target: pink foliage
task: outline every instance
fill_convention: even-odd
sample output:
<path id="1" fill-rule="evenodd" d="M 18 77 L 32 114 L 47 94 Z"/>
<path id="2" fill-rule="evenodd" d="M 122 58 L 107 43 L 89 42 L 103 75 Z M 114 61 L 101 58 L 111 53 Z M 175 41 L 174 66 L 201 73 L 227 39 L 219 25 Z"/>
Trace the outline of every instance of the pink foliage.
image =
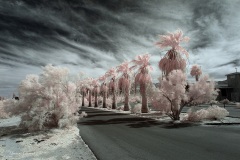
<path id="1" fill-rule="evenodd" d="M 149 53 L 144 55 L 140 55 L 136 57 L 133 61 L 134 64 L 135 62 L 136 67 L 139 66 L 138 72 L 136 76 L 135 77 L 135 83 L 137 86 L 138 82 L 140 84 L 147 83 L 151 82 L 151 75 L 149 74 L 149 70 L 153 70 L 149 63 L 150 57 Z"/>
<path id="2" fill-rule="evenodd" d="M 100 91 L 104 93 L 107 93 L 108 89 L 107 85 L 103 83 L 100 88 Z"/>
<path id="3" fill-rule="evenodd" d="M 156 45 L 160 47 L 161 48 L 172 47 L 172 49 L 177 50 L 175 51 L 185 54 L 188 58 L 188 52 L 182 47 L 180 45 L 181 42 L 188 42 L 190 38 L 185 36 L 184 38 L 183 36 L 183 32 L 180 30 L 178 30 L 173 33 L 168 33 L 168 35 L 160 35 L 160 37 L 161 41 L 156 43 Z"/>
<path id="4" fill-rule="evenodd" d="M 135 77 L 135 91 L 137 85 L 140 85 L 140 91 L 142 98 L 142 113 L 147 113 L 148 111 L 147 93 L 146 93 L 150 83 L 152 82 L 151 77 L 150 73 L 149 75 L 149 70 L 152 70 L 152 68 L 149 63 L 150 57 L 150 55 L 148 54 L 143 54 L 145 55 L 140 55 L 136 57 L 133 61 L 134 64 L 135 62 L 136 67 L 139 67 L 137 75 Z"/>
<path id="5" fill-rule="evenodd" d="M 184 71 L 186 67 L 186 60 L 182 58 L 180 54 L 174 50 L 169 50 L 165 56 L 159 61 L 159 67 L 163 72 L 166 76 L 167 75 L 172 71 L 175 70 L 180 70 Z"/>
<path id="6" fill-rule="evenodd" d="M 187 101 L 188 99 L 187 95 L 185 94 L 186 90 L 185 88 L 187 84 L 186 81 L 186 75 L 180 70 L 174 70 L 169 74 L 167 78 L 163 78 L 162 83 L 161 81 L 160 91 L 161 99 L 164 99 L 162 100 L 161 101 L 161 105 L 162 105 L 166 106 L 163 108 L 164 111 L 168 113 L 169 112 L 170 116 L 172 113 L 174 117 L 176 113 L 177 115 L 179 110 L 180 110 L 182 101 Z M 166 107 L 168 108 L 165 108 Z"/>
<path id="7" fill-rule="evenodd" d="M 153 94 L 151 98 L 152 102 L 152 105 L 158 110 L 166 112 L 166 114 L 170 116 L 173 120 L 179 120 L 179 116 L 184 106 L 188 105 L 192 105 L 205 103 L 211 101 L 209 100 L 215 99 L 217 95 L 217 91 L 214 89 L 214 85 L 213 81 L 209 81 L 209 77 L 208 76 L 204 76 L 200 78 L 200 80 L 195 83 L 190 85 L 188 90 L 186 89 L 187 81 L 186 75 L 180 70 L 173 70 L 168 76 L 163 78 L 159 89 L 156 89 L 155 94 Z"/>
<path id="8" fill-rule="evenodd" d="M 190 71 L 191 76 L 195 76 L 196 77 L 196 81 L 198 81 L 199 77 L 202 73 L 202 72 L 201 68 L 197 65 L 193 65 L 191 69 L 191 73 Z"/>
<path id="9" fill-rule="evenodd" d="M 150 67 L 149 65 L 150 55 L 149 54 L 145 54 L 143 55 L 138 55 L 132 62 L 137 65 L 142 67 L 146 67 L 149 66 L 149 69 L 153 70 L 152 69 L 151 65 Z"/>
<path id="10" fill-rule="evenodd" d="M 95 86 L 99 86 L 99 83 L 97 79 L 93 79 L 92 81 L 92 85 Z"/>
<path id="11" fill-rule="evenodd" d="M 117 72 L 121 72 L 122 74 L 120 78 L 119 77 L 118 86 L 121 94 L 121 92 L 123 92 L 125 96 L 124 105 L 124 111 L 128 111 L 129 109 L 129 97 L 131 85 L 131 81 L 130 76 L 131 69 L 129 67 L 129 62 L 124 62 L 119 66 L 118 67 Z"/>
<path id="12" fill-rule="evenodd" d="M 64 127 L 75 124 L 77 119 L 78 109 L 78 105 L 76 102 L 76 85 L 73 83 L 68 81 L 68 72 L 67 68 L 55 67 L 51 65 L 47 65 L 47 66 L 43 68 L 43 72 L 39 77 L 36 75 L 30 75 L 26 77 L 26 79 L 22 81 L 19 87 L 19 91 L 20 99 L 18 107 L 24 114 L 22 117 L 22 121 L 21 125 L 26 127 L 30 130 L 39 130 L 47 128 L 56 127 Z"/>
<path id="13" fill-rule="evenodd" d="M 185 58 L 184 60 L 180 54 L 181 53 L 182 53 L 186 55 L 186 57 L 188 57 L 188 53 L 184 48 L 180 46 L 180 42 L 188 42 L 189 40 L 189 38 L 187 37 L 183 37 L 183 34 L 181 30 L 178 30 L 174 33 L 170 33 L 167 35 L 160 35 L 161 41 L 155 44 L 161 48 L 164 48 L 169 46 L 172 47 L 160 61 L 159 63 L 159 67 L 163 72 L 163 74 L 167 75 L 173 70 L 180 70 L 184 71 L 186 67 L 186 63 Z"/>
<path id="14" fill-rule="evenodd" d="M 122 74 L 120 78 L 119 77 L 118 85 L 120 90 L 124 92 L 127 90 L 129 90 L 130 84 L 130 76 L 129 74 L 131 70 L 129 67 L 129 62 L 123 62 L 122 64 L 118 66 L 117 72 L 121 72 Z"/>
<path id="15" fill-rule="evenodd" d="M 106 72 L 105 76 L 109 78 L 111 78 L 111 79 L 108 85 L 109 91 L 111 95 L 111 93 L 116 94 L 112 92 L 116 92 L 117 85 L 116 80 L 117 72 L 115 68 L 112 68 Z"/>
<path id="16" fill-rule="evenodd" d="M 97 86 L 95 86 L 93 90 L 94 95 L 95 94 L 98 94 L 99 92 L 99 87 Z"/>
<path id="17" fill-rule="evenodd" d="M 105 81 L 107 78 L 107 76 L 105 75 L 101 76 L 100 76 L 98 80 L 102 82 L 106 82 Z"/>
<path id="18" fill-rule="evenodd" d="M 201 68 L 197 65 L 193 65 L 191 69 L 191 74 L 190 72 L 191 76 L 201 75 L 202 73 L 202 72 Z"/>
<path id="19" fill-rule="evenodd" d="M 214 99 L 216 99 L 216 98 L 218 94 L 217 90 L 215 90 L 215 82 L 210 80 L 208 75 L 203 75 L 205 76 L 200 77 L 199 81 L 195 82 L 197 83 L 189 84 L 188 98 L 189 97 L 192 104 L 200 104 L 204 103 L 209 102 Z"/>
<path id="20" fill-rule="evenodd" d="M 118 85 L 120 92 L 123 92 L 124 93 L 129 90 L 130 86 L 130 76 L 127 74 L 123 74 L 119 79 L 118 81 Z"/>
<path id="21" fill-rule="evenodd" d="M 105 77 L 115 77 L 117 74 L 117 72 L 115 68 L 111 68 L 111 69 L 107 71 L 105 75 L 107 76 Z"/>
<path id="22" fill-rule="evenodd" d="M 129 65 L 129 62 L 126 61 L 124 62 L 120 65 L 118 67 L 117 72 L 126 73 L 126 74 L 130 73 L 131 69 Z"/>
<path id="23" fill-rule="evenodd" d="M 93 87 L 93 92 L 94 94 L 98 94 L 99 92 L 99 83 L 97 79 L 93 79 L 92 84 L 94 88 Z"/>

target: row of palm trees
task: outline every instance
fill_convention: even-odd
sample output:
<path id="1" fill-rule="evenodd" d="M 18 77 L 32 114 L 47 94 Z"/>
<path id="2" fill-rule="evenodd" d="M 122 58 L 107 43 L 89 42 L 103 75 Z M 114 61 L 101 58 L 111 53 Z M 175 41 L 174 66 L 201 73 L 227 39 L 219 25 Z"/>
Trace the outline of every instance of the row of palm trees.
<path id="1" fill-rule="evenodd" d="M 95 103 L 94 107 L 98 107 L 98 95 L 100 94 L 102 97 L 102 107 L 107 108 L 106 100 L 108 95 L 112 95 L 112 104 L 111 108 L 116 110 L 117 106 L 117 93 L 124 94 L 124 111 L 130 111 L 129 98 L 131 86 L 133 83 L 136 89 L 139 84 L 140 88 L 140 93 L 142 97 L 142 113 L 148 113 L 148 107 L 146 91 L 148 85 L 151 84 L 151 76 L 149 73 L 152 69 L 149 62 L 150 58 L 150 54 L 138 55 L 134 60 L 128 62 L 126 61 L 121 64 L 115 68 L 112 68 L 106 72 L 103 76 L 101 76 L 97 79 L 88 78 L 80 81 L 81 84 L 82 106 L 86 106 L 84 100 L 86 95 L 88 94 L 89 107 L 92 107 L 92 94 L 96 98 L 94 99 Z"/>
<path id="2" fill-rule="evenodd" d="M 108 94 L 112 95 L 112 109 L 116 109 L 117 105 L 116 98 L 116 93 L 119 92 L 124 95 L 124 111 L 130 111 L 129 102 L 130 88 L 134 81 L 135 88 L 135 92 L 138 85 L 140 89 L 139 91 L 141 95 L 142 99 L 142 107 L 141 109 L 142 113 L 146 113 L 149 111 L 148 106 L 147 91 L 147 87 L 152 83 L 151 76 L 149 73 L 152 69 L 152 68 L 149 62 L 150 58 L 150 54 L 144 54 L 138 56 L 133 60 L 129 62 L 127 60 L 115 68 L 112 68 L 109 70 L 102 76 L 97 79 L 89 79 L 82 81 L 81 80 L 82 106 L 84 106 L 84 97 L 88 91 L 89 95 L 89 107 L 92 106 L 91 102 L 92 94 L 94 94 L 95 100 L 95 107 L 98 107 L 98 102 L 97 98 L 98 94 L 102 95 L 103 101 L 103 108 L 107 108 L 106 101 Z M 165 55 L 159 62 L 159 69 L 162 71 L 163 75 L 167 77 L 170 72 L 174 70 L 181 70 L 184 72 L 186 68 L 186 59 L 182 57 L 182 53 L 188 59 L 188 52 L 179 44 L 182 42 L 189 42 L 189 37 L 183 36 L 183 32 L 181 30 L 177 30 L 176 32 L 165 35 L 160 35 L 160 41 L 155 44 L 161 48 L 171 47 L 170 48 Z M 201 74 L 201 70 L 198 66 L 194 65 L 190 74 L 198 80 L 198 78 Z"/>

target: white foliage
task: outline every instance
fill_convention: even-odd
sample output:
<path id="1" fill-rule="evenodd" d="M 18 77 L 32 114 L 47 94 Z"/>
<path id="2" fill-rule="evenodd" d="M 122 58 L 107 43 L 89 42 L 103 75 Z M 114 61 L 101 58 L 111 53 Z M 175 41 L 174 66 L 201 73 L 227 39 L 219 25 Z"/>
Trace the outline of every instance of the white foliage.
<path id="1" fill-rule="evenodd" d="M 151 100 L 153 107 L 157 110 L 162 111 L 164 112 L 174 120 L 178 120 L 183 107 L 187 105 L 192 105 L 206 103 L 216 98 L 217 94 L 217 90 L 215 90 L 214 82 L 209 80 L 209 78 L 207 75 L 203 76 L 196 82 L 192 84 L 189 84 L 189 86 L 187 89 L 187 78 L 185 73 L 184 73 L 180 70 L 172 70 L 167 77 L 163 77 L 160 83 L 161 83 L 159 89 L 156 88 L 151 95 Z"/>
<path id="2" fill-rule="evenodd" d="M 124 109 L 124 105 L 120 105 L 122 106 L 117 107 L 117 110 L 123 111 Z"/>
<path id="3" fill-rule="evenodd" d="M 136 95 L 134 97 L 133 95 L 130 99 L 130 102 L 135 103 L 140 103 L 141 101 L 141 97 Z"/>
<path id="4" fill-rule="evenodd" d="M 43 72 L 40 76 L 34 75 L 28 75 L 25 80 L 23 80 L 19 88 L 20 101 L 18 106 L 21 110 L 23 114 L 24 111 L 25 113 L 22 117 L 22 121 L 21 125 L 27 128 L 32 131 L 35 130 L 41 130 L 46 128 L 59 127 L 66 127 L 75 124 L 78 118 L 78 112 L 77 114 L 79 104 L 77 103 L 76 94 L 76 85 L 68 80 L 68 71 L 66 68 L 56 67 L 51 65 L 47 65 L 47 66 L 43 68 Z"/>
<path id="5" fill-rule="evenodd" d="M 219 104 L 219 102 L 215 100 L 212 100 L 208 103 L 213 104 Z"/>
<path id="6" fill-rule="evenodd" d="M 236 103 L 236 108 L 240 109 L 240 103 Z"/>
<path id="7" fill-rule="evenodd" d="M 188 112 L 188 115 L 186 119 L 190 121 L 201 121 L 205 119 L 212 120 L 216 120 L 214 119 L 218 120 L 222 119 L 230 114 L 229 113 L 225 108 L 222 108 L 216 105 L 213 106 L 211 106 L 205 109 L 196 110 L 195 108 L 191 108 Z"/>
<path id="8" fill-rule="evenodd" d="M 131 107 L 131 113 L 134 114 L 140 114 L 141 112 L 142 105 L 140 103 L 136 104 L 132 109 Z"/>
<path id="9" fill-rule="evenodd" d="M 4 103 L 3 101 L 0 101 L 0 119 L 2 119 L 9 118 L 9 116 L 7 112 L 6 114 Z"/>
<path id="10" fill-rule="evenodd" d="M 8 99 L 0 101 L 0 118 L 8 118 L 14 115 L 21 113 L 21 109 L 16 107 L 18 106 L 18 101 L 14 99 Z"/>
<path id="11" fill-rule="evenodd" d="M 79 118 L 87 117 L 87 113 L 84 111 L 79 115 L 81 117 Z"/>
<path id="12" fill-rule="evenodd" d="M 209 81 L 209 79 L 208 75 L 203 75 L 205 76 L 200 77 L 199 81 L 193 84 L 190 84 L 188 95 L 191 100 L 192 98 L 192 104 L 200 104 L 208 102 L 216 98 L 218 94 L 217 91 L 216 89 L 215 91 L 215 85 L 214 81 Z"/>
<path id="13" fill-rule="evenodd" d="M 229 115 L 229 112 L 224 108 L 222 108 L 216 105 L 212 105 L 214 106 L 211 106 L 207 109 L 208 113 L 207 119 L 221 119 Z"/>
<path id="14" fill-rule="evenodd" d="M 186 120 L 195 122 L 200 121 L 207 118 L 208 112 L 206 109 L 195 110 L 197 109 L 193 107 L 194 108 L 189 109 L 187 115 Z"/>

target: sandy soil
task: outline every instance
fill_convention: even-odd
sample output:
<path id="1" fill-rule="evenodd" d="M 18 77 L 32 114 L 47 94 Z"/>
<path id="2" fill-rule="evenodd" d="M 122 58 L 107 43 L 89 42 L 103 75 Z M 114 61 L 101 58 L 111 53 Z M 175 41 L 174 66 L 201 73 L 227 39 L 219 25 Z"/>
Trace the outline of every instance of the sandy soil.
<path id="1" fill-rule="evenodd" d="M 72 160 L 96 160 L 96 158 L 82 139 L 79 134 L 79 130 L 75 125 L 69 128 L 63 129 L 54 129 L 47 131 L 43 131 L 32 133 L 27 133 L 23 131 L 17 127 L 20 122 L 20 117 L 14 117 L 9 119 L 0 119 L 0 126 L 1 129 L 0 134 L 0 159 L 17 160 L 36 160 L 40 159 L 55 160 L 67 159 Z"/>

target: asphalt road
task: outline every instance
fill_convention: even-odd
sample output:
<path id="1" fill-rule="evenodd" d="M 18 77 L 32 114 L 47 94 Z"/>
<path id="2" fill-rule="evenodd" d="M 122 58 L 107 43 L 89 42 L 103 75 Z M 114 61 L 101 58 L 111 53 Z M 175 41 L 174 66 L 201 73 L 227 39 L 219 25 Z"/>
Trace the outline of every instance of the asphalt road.
<path id="1" fill-rule="evenodd" d="M 216 126 L 199 126 L 191 124 L 165 124 L 149 119 L 123 114 L 83 107 L 82 110 L 88 112 L 88 117 L 82 119 L 78 125 L 80 129 L 80 133 L 83 139 L 99 160 L 177 160 L 204 160 L 240 160 L 240 125 Z"/>

